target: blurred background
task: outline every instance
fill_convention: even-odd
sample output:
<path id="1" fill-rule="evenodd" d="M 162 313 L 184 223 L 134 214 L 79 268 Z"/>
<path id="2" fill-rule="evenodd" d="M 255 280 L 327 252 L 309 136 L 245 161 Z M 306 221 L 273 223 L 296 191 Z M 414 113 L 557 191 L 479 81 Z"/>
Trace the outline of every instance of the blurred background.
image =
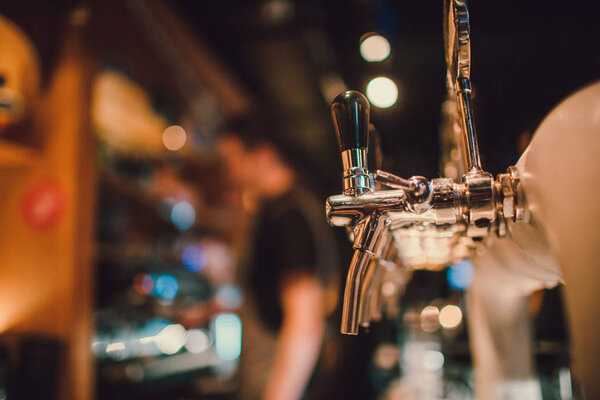
<path id="1" fill-rule="evenodd" d="M 286 140 L 301 157 L 303 176 L 321 200 L 341 189 L 341 164 L 329 112 L 330 101 L 345 89 L 365 92 L 372 104 L 371 119 L 383 148 L 382 165 L 400 176 L 443 176 L 439 168 L 441 108 L 446 93 L 441 1 L 343 0 L 231 0 L 209 1 L 114 0 L 62 1 L 25 0 L 0 4 L 0 338 L 0 399 L 230 399 L 236 393 L 243 327 L 239 312 L 246 299 L 240 270 L 248 256 L 249 234 L 256 208 L 251 199 L 229 183 L 214 147 L 224 126 L 242 116 L 267 111 L 278 121 Z M 470 3 L 474 100 L 483 165 L 495 175 L 515 163 L 544 116 L 566 95 L 600 77 L 600 6 L 599 2 L 529 2 L 474 2 Z M 323 355 L 330 358 L 331 386 L 340 387 L 339 398 L 439 398 L 472 399 L 472 368 L 465 318 L 464 293 L 472 279 L 473 267 L 466 260 L 440 272 L 417 271 L 394 310 L 397 316 L 373 325 L 368 335 L 344 337 L 337 333 L 339 310 L 329 316 L 330 338 Z M 534 355 L 544 399 L 578 399 L 577 377 L 570 364 L 560 287 L 535 294 L 529 310 L 535 324 Z M 352 250 L 344 232 L 335 231 L 340 257 L 335 273 L 343 278 Z M 408 386 L 416 397 L 405 397 Z"/>

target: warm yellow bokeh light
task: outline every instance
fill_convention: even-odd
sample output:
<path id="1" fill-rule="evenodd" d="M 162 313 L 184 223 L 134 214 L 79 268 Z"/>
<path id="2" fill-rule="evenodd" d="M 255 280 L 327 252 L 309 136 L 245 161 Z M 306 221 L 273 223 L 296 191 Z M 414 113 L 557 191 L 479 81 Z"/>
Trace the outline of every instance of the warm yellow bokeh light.
<path id="1" fill-rule="evenodd" d="M 453 329 L 459 326 L 462 320 L 462 313 L 461 309 L 457 306 L 453 305 L 447 305 L 440 311 L 439 316 L 439 322 L 442 327 L 448 329 Z"/>
<path id="2" fill-rule="evenodd" d="M 434 306 L 425 306 L 421 312 L 420 316 L 421 328 L 426 332 L 430 333 L 434 332 L 439 329 L 439 325 L 438 321 L 439 315 L 439 309 Z"/>
<path id="3" fill-rule="evenodd" d="M 385 60 L 389 56 L 391 51 L 391 47 L 389 41 L 384 37 L 375 33 L 374 35 L 369 36 L 362 41 L 360 45 L 360 54 L 366 61 L 371 62 L 377 62 Z"/>
<path id="4" fill-rule="evenodd" d="M 396 102 L 398 98 L 398 89 L 395 83 L 390 79 L 386 77 L 376 77 L 369 82 L 366 89 L 367 96 L 371 104 L 380 108 L 387 108 L 393 106 Z"/>
<path id="5" fill-rule="evenodd" d="M 185 131 L 181 126 L 177 125 L 172 125 L 165 129 L 162 135 L 162 140 L 163 144 L 168 150 L 172 151 L 176 151 L 181 149 L 185 144 L 187 139 L 187 135 Z"/>

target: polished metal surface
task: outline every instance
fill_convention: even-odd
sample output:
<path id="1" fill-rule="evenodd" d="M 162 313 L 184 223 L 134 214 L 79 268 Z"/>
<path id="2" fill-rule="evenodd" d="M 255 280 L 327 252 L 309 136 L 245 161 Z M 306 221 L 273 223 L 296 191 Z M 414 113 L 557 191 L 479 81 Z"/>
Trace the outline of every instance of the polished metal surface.
<path id="1" fill-rule="evenodd" d="M 449 88 L 455 91 L 455 87 L 457 80 L 463 78 L 470 79 L 471 50 L 470 47 L 470 30 L 469 13 L 465 0 L 446 0 L 444 6 L 444 33 L 445 51 L 447 67 L 447 81 Z"/>
<path id="2" fill-rule="evenodd" d="M 350 196 L 345 194 L 330 196 L 326 201 L 326 216 L 329 223 L 334 226 L 351 226 L 377 210 L 384 210 L 397 209 L 401 210 L 405 208 L 405 192 L 402 190 L 371 191 L 358 196 Z"/>
<path id="3" fill-rule="evenodd" d="M 500 230 L 491 230 L 493 221 L 505 220 L 501 209 L 515 203 L 503 198 L 502 189 L 503 185 L 519 192 L 517 170 L 499 176 L 502 184 L 485 171 L 473 170 L 463 176 L 463 184 L 455 184 L 451 178 L 437 178 L 430 182 L 421 177 L 406 180 L 382 171 L 378 171 L 379 180 L 397 186 L 404 185 L 406 189 L 381 190 L 355 195 L 336 195 L 328 198 L 326 204 L 326 216 L 331 225 L 351 227 L 356 251 L 348 273 L 344 298 L 342 333 L 358 334 L 359 325 L 367 326 L 374 315 L 378 315 L 377 296 L 373 291 L 379 284 L 379 265 L 392 259 L 383 255 L 382 250 L 391 240 L 397 252 L 396 262 L 410 269 L 440 269 L 453 262 L 472 255 L 480 239 Z"/>
<path id="4" fill-rule="evenodd" d="M 477 169 L 480 170 L 481 166 L 480 157 L 473 115 L 471 100 L 471 84 L 469 79 L 465 78 L 460 78 L 457 83 L 458 89 L 459 108 L 466 148 L 466 156 L 467 170 Z"/>
<path id="5" fill-rule="evenodd" d="M 376 211 L 359 221 L 354 228 L 354 243 L 355 253 L 348 272 L 344 295 L 342 325 L 341 329 L 342 333 L 351 334 L 358 334 L 361 310 L 364 306 L 364 300 L 369 287 L 369 281 L 372 279 L 373 271 L 377 264 L 377 258 L 380 258 L 381 252 L 385 246 L 380 246 L 383 237 L 391 221 L 387 216 L 377 211 Z"/>
<path id="6" fill-rule="evenodd" d="M 464 196 L 466 215 L 467 222 L 474 225 L 479 228 L 488 228 L 495 221 L 497 210 L 495 200 L 494 179 L 491 174 L 477 169 L 473 169 L 463 176 L 463 180 L 466 190 Z"/>
<path id="7" fill-rule="evenodd" d="M 506 217 L 515 220 L 518 201 L 523 207 L 523 198 L 519 184 L 519 174 L 514 168 L 494 179 L 492 175 L 480 169 L 474 168 L 463 176 L 462 183 L 456 183 L 450 178 L 438 178 L 431 181 L 419 176 L 405 179 L 379 169 L 374 175 L 377 182 L 400 189 L 380 190 L 331 196 L 326 200 L 326 216 L 330 225 L 351 227 L 355 251 L 352 263 L 348 272 L 344 298 L 342 333 L 358 334 L 359 326 L 368 326 L 370 320 L 378 314 L 378 298 L 374 291 L 379 284 L 379 265 L 390 260 L 383 256 L 381 242 L 392 241 L 397 253 L 396 262 L 410 269 L 440 269 L 453 262 L 472 255 L 482 239 L 494 233 L 501 237 L 506 235 Z M 366 150 L 345 150 L 342 156 L 344 167 L 362 164 Z M 504 215 L 505 209 L 509 216 Z"/>
<path id="8" fill-rule="evenodd" d="M 505 237 L 510 233 L 507 221 L 516 222 L 525 219 L 525 199 L 518 171 L 512 167 L 496 178 L 482 169 L 471 101 L 469 16 L 465 0 L 447 0 L 446 5 L 446 54 L 448 66 L 448 86 L 447 115 L 446 142 L 451 146 L 449 159 L 455 164 L 453 176 L 429 180 L 419 175 L 406 179 L 378 169 L 373 175 L 373 181 L 392 189 L 374 190 L 367 164 L 369 112 L 369 103 L 365 97 L 354 91 L 341 92 L 332 103 L 332 113 L 343 164 L 343 194 L 331 196 L 326 200 L 326 218 L 331 225 L 347 227 L 353 239 L 355 252 L 348 272 L 343 303 L 342 333 L 356 335 L 360 325 L 365 326 L 380 315 L 381 301 L 379 290 L 383 284 L 382 276 L 389 270 L 441 269 L 453 262 L 474 255 L 476 249 L 490 236 Z M 457 139 L 462 138 L 462 147 Z M 459 176 L 457 171 L 466 171 Z"/>
<path id="9" fill-rule="evenodd" d="M 438 178 L 432 180 L 432 205 L 435 215 L 435 223 L 439 225 L 456 223 L 461 217 L 462 212 L 460 206 L 460 193 L 457 191 L 460 189 L 459 185 L 456 185 L 451 178 Z"/>
<path id="10" fill-rule="evenodd" d="M 359 309 L 359 325 L 363 327 L 368 327 L 373 319 L 377 318 L 379 314 L 379 297 L 376 289 L 377 289 L 383 276 L 383 268 L 376 257 L 372 257 L 370 260 L 371 265 L 367 266 L 365 277 L 365 282 L 362 289 L 358 303 Z"/>
<path id="11" fill-rule="evenodd" d="M 446 0 L 444 8 L 444 33 L 447 70 L 447 85 L 449 93 L 449 97 L 458 96 L 458 110 L 461 122 L 465 144 L 466 170 L 481 169 L 481 165 L 471 101 L 471 84 L 470 80 L 471 58 L 469 13 L 465 0 Z"/>
<path id="12" fill-rule="evenodd" d="M 371 264 L 372 255 L 366 252 L 359 250 L 355 250 L 349 269 L 346 282 L 343 302 L 343 306 L 341 328 L 341 333 L 351 335 L 357 335 L 360 323 L 360 309 L 362 305 L 360 299 L 365 283 L 365 278 L 369 265 L 372 269 L 375 264 Z"/>
<path id="13" fill-rule="evenodd" d="M 352 148 L 341 152 L 343 167 L 343 180 L 344 194 L 351 195 L 357 195 L 368 191 L 372 191 L 371 184 L 371 180 L 367 166 L 367 154 L 366 149 L 362 148 Z"/>
<path id="14" fill-rule="evenodd" d="M 522 188 L 521 183 L 520 174 L 518 170 L 515 166 L 510 166 L 507 170 L 507 174 L 509 174 L 512 187 L 513 196 L 512 201 L 512 206 L 514 214 L 511 218 L 515 222 L 529 222 L 529 216 L 527 212 L 526 203 L 525 190 Z"/>
<path id="15" fill-rule="evenodd" d="M 372 268 L 370 266 L 365 278 L 366 282 L 360 301 L 360 325 L 365 328 L 369 327 L 372 321 L 378 321 L 391 312 L 393 318 L 398 297 L 404 291 L 404 286 L 408 281 L 409 274 L 399 258 L 394 238 L 388 229 L 382 239 L 380 255 L 371 259 L 371 263 L 375 263 Z"/>
<path id="16" fill-rule="evenodd" d="M 378 182 L 383 184 L 389 187 L 400 189 L 409 189 L 410 185 L 411 185 L 410 180 L 403 178 L 382 170 L 377 170 L 374 174 L 374 179 Z"/>
<path id="17" fill-rule="evenodd" d="M 432 190 L 430 182 L 425 178 L 421 176 L 414 176 L 409 179 L 408 180 L 385 171 L 377 170 L 374 174 L 374 180 L 387 186 L 395 188 L 400 188 L 405 189 L 408 202 L 416 212 L 421 212 L 428 209 L 432 194 Z"/>

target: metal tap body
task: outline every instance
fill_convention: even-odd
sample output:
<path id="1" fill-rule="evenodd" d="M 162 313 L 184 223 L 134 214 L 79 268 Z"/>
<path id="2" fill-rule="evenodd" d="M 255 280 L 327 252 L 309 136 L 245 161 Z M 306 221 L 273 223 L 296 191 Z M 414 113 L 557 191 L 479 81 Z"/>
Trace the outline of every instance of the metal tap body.
<path id="1" fill-rule="evenodd" d="M 507 218 L 517 222 L 525 218 L 525 199 L 517 170 L 513 166 L 495 178 L 482 169 L 472 108 L 470 73 L 470 43 L 469 16 L 465 0 L 446 0 L 445 5 L 445 30 L 448 98 L 445 109 L 456 112 L 447 116 L 451 136 L 445 142 L 460 146 L 455 154 L 463 153 L 462 164 L 458 167 L 455 158 L 451 170 L 456 172 L 453 177 L 429 180 L 420 176 L 405 179 L 384 171 L 370 172 L 367 164 L 370 102 L 357 91 L 342 92 L 332 103 L 331 110 L 343 164 L 343 193 L 329 197 L 326 202 L 326 218 L 331 225 L 347 227 L 352 233 L 355 251 L 348 273 L 343 305 L 341 333 L 358 334 L 359 325 L 366 326 L 377 311 L 370 306 L 377 297 L 376 289 L 380 275 L 377 268 L 380 264 L 397 266 L 397 271 L 421 268 L 438 269 L 470 255 L 479 243 L 491 233 L 503 238 L 507 232 Z M 376 182 L 391 189 L 375 190 Z M 462 133 L 462 144 L 458 144 L 455 133 Z M 459 177 L 458 169 L 466 172 Z M 394 246 L 394 253 L 388 250 Z"/>
<path id="2" fill-rule="evenodd" d="M 329 223 L 334 226 L 350 227 L 354 238 L 354 253 L 347 277 L 342 320 L 342 333 L 357 334 L 362 310 L 365 306 L 361 299 L 365 298 L 369 282 L 379 261 L 403 264 L 408 269 L 426 268 L 438 269 L 470 255 L 479 242 L 492 232 L 501 237 L 506 234 L 506 220 L 520 221 L 523 217 L 523 195 L 516 170 L 512 166 L 507 174 L 501 174 L 495 180 L 488 172 L 471 171 L 464 176 L 463 183 L 458 184 L 445 177 L 431 180 L 431 195 L 423 202 L 417 201 L 404 189 L 378 190 L 356 195 L 339 194 L 329 197 L 326 202 L 326 216 Z M 390 242 L 398 252 L 390 255 Z"/>
<path id="3" fill-rule="evenodd" d="M 372 271 L 379 262 L 392 262 L 410 269 L 426 268 L 439 269 L 453 262 L 469 256 L 480 241 L 492 232 L 503 237 L 506 233 L 506 218 L 517 221 L 523 218 L 523 200 L 516 169 L 510 167 L 508 173 L 500 175 L 495 179 L 487 172 L 471 171 L 464 176 L 463 183 L 458 184 L 445 177 L 431 180 L 431 195 L 424 201 L 420 201 L 406 189 L 378 190 L 356 195 L 339 194 L 329 197 L 326 202 L 326 216 L 329 223 L 334 226 L 350 227 L 354 238 L 354 253 L 347 277 L 342 320 L 342 333 L 357 334 L 362 310 L 366 304 L 360 300 L 365 296 Z M 389 243 L 393 243 L 397 252 L 390 256 Z"/>

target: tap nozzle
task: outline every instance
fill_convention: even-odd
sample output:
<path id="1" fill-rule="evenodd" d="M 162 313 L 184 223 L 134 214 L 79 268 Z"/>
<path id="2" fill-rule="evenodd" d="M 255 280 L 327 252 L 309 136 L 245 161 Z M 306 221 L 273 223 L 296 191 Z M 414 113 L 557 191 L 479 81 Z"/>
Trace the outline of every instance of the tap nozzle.
<path id="1" fill-rule="evenodd" d="M 344 295 L 341 330 L 342 334 L 357 335 L 358 333 L 362 312 L 365 306 L 366 296 L 365 296 L 372 273 L 371 269 L 376 267 L 377 262 L 372 262 L 374 258 L 379 258 L 382 249 L 381 242 L 384 232 L 390 224 L 390 219 L 378 212 L 364 218 L 355 229 L 355 239 L 354 244 L 355 252 L 351 262 L 347 277 Z"/>
<path id="2" fill-rule="evenodd" d="M 340 330 L 342 334 L 351 335 L 358 335 L 359 327 L 361 320 L 361 308 L 366 306 L 362 301 L 369 269 L 374 267 L 371 261 L 374 255 L 362 250 L 356 249 L 353 256 L 348 273 L 345 288 L 341 326 Z"/>

